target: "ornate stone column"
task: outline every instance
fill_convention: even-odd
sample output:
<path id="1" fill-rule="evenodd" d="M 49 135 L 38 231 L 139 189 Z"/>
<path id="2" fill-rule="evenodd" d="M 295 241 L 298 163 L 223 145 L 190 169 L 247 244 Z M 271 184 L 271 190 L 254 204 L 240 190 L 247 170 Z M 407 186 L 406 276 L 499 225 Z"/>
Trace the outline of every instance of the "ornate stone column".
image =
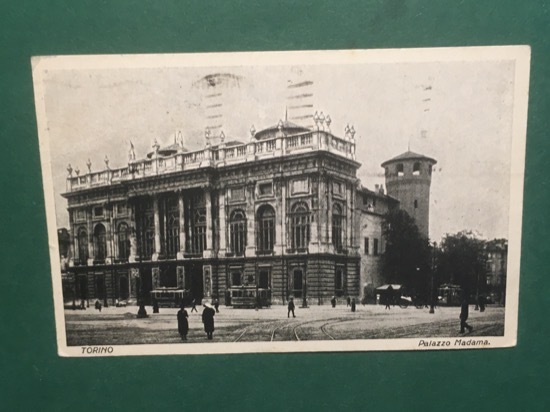
<path id="1" fill-rule="evenodd" d="M 73 268 L 75 259 L 79 259 L 79 256 L 77 256 L 78 248 L 76 244 L 77 240 L 76 241 L 77 236 L 74 224 L 74 216 L 75 210 L 69 210 L 69 227 L 70 243 L 69 256 L 67 256 L 68 260 L 68 266 Z"/>
<path id="2" fill-rule="evenodd" d="M 128 205 L 129 223 L 130 223 L 129 228 L 129 234 L 130 247 L 129 262 L 135 262 L 138 260 L 137 253 L 137 240 L 136 238 L 137 234 L 136 229 L 137 231 L 136 221 L 137 223 L 137 217 L 135 211 L 135 204 L 130 204 L 132 205 Z"/>
<path id="3" fill-rule="evenodd" d="M 255 192 L 255 182 L 248 182 L 246 189 L 246 210 L 245 210 L 247 222 L 247 231 L 246 235 L 247 237 L 246 256 L 254 256 L 256 251 L 255 232 L 255 210 L 254 206 Z"/>
<path id="4" fill-rule="evenodd" d="M 285 208 L 286 200 L 285 202 L 286 195 L 286 191 L 285 182 L 282 178 L 278 178 L 275 182 L 278 196 L 276 197 L 277 207 L 276 205 L 275 228 L 275 245 L 274 250 L 276 255 L 284 255 L 284 247 L 286 236 L 285 223 L 286 217 Z"/>
<path id="5" fill-rule="evenodd" d="M 160 220 L 158 200 L 158 196 L 154 195 L 153 201 L 154 217 L 154 247 L 155 249 L 152 258 L 153 261 L 157 261 L 161 252 L 160 229 Z"/>
<path id="6" fill-rule="evenodd" d="M 178 199 L 179 223 L 179 250 L 177 254 L 177 259 L 183 259 L 184 255 L 185 247 L 186 243 L 185 222 L 185 205 L 183 192 L 179 192 Z"/>
<path id="7" fill-rule="evenodd" d="M 88 245 L 88 259 L 87 263 L 88 267 L 93 265 L 94 257 L 94 242 L 93 231 L 92 214 L 92 210 L 89 208 L 86 212 L 87 219 L 87 223 Z"/>
<path id="8" fill-rule="evenodd" d="M 345 234 L 344 247 L 347 249 L 351 248 L 352 244 L 352 232 L 353 224 L 352 217 L 353 213 L 352 192 L 351 186 L 347 181 L 345 185 L 346 189 L 346 227 Z"/>
<path id="9" fill-rule="evenodd" d="M 332 236 L 332 229 L 333 207 L 333 187 L 331 179 L 327 179 L 327 199 L 328 205 L 327 203 L 328 208 L 327 221 L 327 242 L 329 253 L 333 253 L 334 251 Z M 344 230 L 344 228 L 341 229 Z"/>
<path id="10" fill-rule="evenodd" d="M 219 205 L 219 209 L 218 213 L 219 219 L 219 247 L 218 256 L 224 257 L 227 251 L 227 231 L 226 212 L 225 208 L 226 196 L 226 187 L 219 189 L 219 197 L 218 201 Z"/>
<path id="11" fill-rule="evenodd" d="M 212 257 L 213 234 L 212 215 L 211 206 L 212 208 L 211 193 L 210 188 L 207 186 L 204 190 L 205 201 L 206 215 L 206 242 L 205 249 L 203 252 L 203 257 L 208 258 Z"/>

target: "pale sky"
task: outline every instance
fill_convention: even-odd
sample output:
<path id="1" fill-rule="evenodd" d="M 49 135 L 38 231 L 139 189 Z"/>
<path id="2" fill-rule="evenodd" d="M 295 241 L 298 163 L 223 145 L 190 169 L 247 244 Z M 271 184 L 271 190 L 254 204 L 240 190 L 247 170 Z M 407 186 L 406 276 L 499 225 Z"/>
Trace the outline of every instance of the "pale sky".
<path id="1" fill-rule="evenodd" d="M 332 118 L 331 131 L 338 136 L 343 136 L 346 124 L 353 125 L 356 131 L 357 159 L 362 165 L 358 173 L 363 185 L 372 189 L 375 184 L 384 183 L 382 162 L 406 151 L 409 144 L 412 151 L 435 158 L 438 162 L 432 177 L 430 215 L 430 238 L 438 242 L 444 234 L 466 230 L 477 231 L 485 238 L 508 237 L 514 74 L 514 62 L 498 60 L 445 62 L 307 65 L 293 66 L 283 64 L 276 66 L 253 66 L 253 59 L 246 61 L 249 65 L 225 67 L 197 67 L 49 70 L 44 77 L 45 102 L 51 153 L 58 227 L 68 227 L 67 203 L 60 195 L 65 189 L 68 163 L 86 172 L 86 160 L 90 157 L 93 172 L 105 168 L 103 160 L 107 154 L 112 168 L 127 166 L 129 141 L 134 142 L 137 158 L 143 157 L 150 151 L 154 137 L 161 145 L 173 143 L 175 133 L 181 130 L 187 149 L 203 148 L 205 126 L 219 122 L 227 140 L 248 141 L 251 125 L 258 131 L 275 124 L 285 116 L 285 108 L 312 103 L 314 108 L 288 109 L 289 120 L 307 125 L 312 122 L 291 119 L 306 112 L 322 111 Z M 203 77 L 217 73 L 230 74 L 215 86 L 209 84 Z M 312 81 L 312 86 L 288 89 L 288 85 Z M 301 99 L 288 99 L 301 91 L 311 95 Z"/>

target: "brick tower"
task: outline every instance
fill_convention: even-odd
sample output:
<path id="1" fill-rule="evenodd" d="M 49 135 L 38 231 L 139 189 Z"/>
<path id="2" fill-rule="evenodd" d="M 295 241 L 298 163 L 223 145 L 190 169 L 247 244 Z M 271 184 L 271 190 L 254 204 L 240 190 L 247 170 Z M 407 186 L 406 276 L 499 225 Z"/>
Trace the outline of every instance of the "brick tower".
<path id="1" fill-rule="evenodd" d="M 429 238 L 429 214 L 430 190 L 432 171 L 432 167 L 437 163 L 435 159 L 409 151 L 384 162 L 381 166 L 385 168 L 385 178 L 388 194 L 400 201 L 400 207 L 415 219 L 420 232 L 424 237 Z"/>

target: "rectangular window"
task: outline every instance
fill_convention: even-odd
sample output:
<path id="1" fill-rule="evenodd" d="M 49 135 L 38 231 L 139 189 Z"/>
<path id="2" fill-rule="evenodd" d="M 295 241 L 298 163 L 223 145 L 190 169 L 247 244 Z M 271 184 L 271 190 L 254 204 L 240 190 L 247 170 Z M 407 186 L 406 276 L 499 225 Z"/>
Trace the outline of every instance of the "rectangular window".
<path id="1" fill-rule="evenodd" d="M 86 210 L 84 209 L 77 209 L 75 212 L 75 220 L 78 221 L 85 221 L 86 219 Z"/>
<path id="2" fill-rule="evenodd" d="M 291 192 L 292 194 L 307 193 L 309 192 L 308 181 L 307 177 L 304 179 L 299 179 L 292 181 Z"/>
<path id="3" fill-rule="evenodd" d="M 273 187 L 272 182 L 267 182 L 269 183 L 263 183 L 259 184 L 258 189 L 260 197 L 261 196 L 265 196 L 272 195 L 273 193 Z"/>
<path id="4" fill-rule="evenodd" d="M 238 187 L 236 188 L 231 188 L 230 191 L 230 197 L 232 201 L 244 201 L 245 199 L 245 191 L 244 187 Z"/>
<path id="5" fill-rule="evenodd" d="M 117 216 L 123 216 L 127 215 L 128 209 L 126 204 L 124 203 L 119 203 L 116 208 Z"/>
<path id="6" fill-rule="evenodd" d="M 369 239 L 370 238 L 366 237 L 364 239 L 364 251 L 365 255 L 368 255 L 369 253 Z"/>
<path id="7" fill-rule="evenodd" d="M 343 194 L 343 187 L 342 183 L 338 182 L 333 182 L 333 194 L 340 196 Z"/>
<path id="8" fill-rule="evenodd" d="M 94 207 L 93 212 L 94 217 L 102 217 L 103 215 L 103 207 Z"/>
<path id="9" fill-rule="evenodd" d="M 373 255 L 375 255 L 375 256 L 379 254 L 378 243 L 378 239 L 374 239 L 373 248 Z"/>

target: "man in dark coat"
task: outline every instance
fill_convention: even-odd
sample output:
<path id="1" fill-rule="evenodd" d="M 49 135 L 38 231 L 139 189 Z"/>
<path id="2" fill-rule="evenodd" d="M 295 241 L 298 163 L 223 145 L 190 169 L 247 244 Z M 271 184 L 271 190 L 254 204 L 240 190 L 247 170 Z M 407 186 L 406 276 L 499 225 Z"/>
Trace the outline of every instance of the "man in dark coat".
<path id="1" fill-rule="evenodd" d="M 351 312 L 355 312 L 356 310 L 356 301 L 354 297 L 351 301 Z"/>
<path id="2" fill-rule="evenodd" d="M 178 331 L 182 339 L 183 340 L 187 340 L 187 336 L 189 328 L 188 318 L 188 314 L 183 305 L 182 305 L 180 310 L 178 311 L 177 315 L 178 327 Z"/>
<path id="3" fill-rule="evenodd" d="M 291 297 L 288 304 L 288 310 L 287 317 L 290 317 L 290 313 L 292 312 L 294 318 L 296 317 L 294 312 L 295 306 L 294 302 L 292 297 Z"/>
<path id="4" fill-rule="evenodd" d="M 470 325 L 469 326 L 466 322 L 468 318 L 469 314 L 469 306 L 467 300 L 467 298 L 463 298 L 461 306 L 460 321 L 461 321 L 460 328 L 460 332 L 458 333 L 464 333 L 466 327 L 471 333 L 473 329 Z"/>
<path id="5" fill-rule="evenodd" d="M 216 313 L 214 309 L 206 304 L 204 304 L 204 309 L 202 315 L 202 320 L 207 337 L 208 341 L 213 339 L 214 325 L 214 319 L 215 313 Z"/>
<path id="6" fill-rule="evenodd" d="M 332 296 L 331 300 L 331 304 L 334 309 L 336 306 L 336 297 L 334 296 Z"/>
<path id="7" fill-rule="evenodd" d="M 347 306 L 350 306 L 351 304 L 351 299 L 348 295 L 346 299 L 347 303 Z"/>
<path id="8" fill-rule="evenodd" d="M 197 308 L 196 307 L 197 303 L 197 299 L 193 299 L 192 303 L 191 314 L 193 311 L 198 312 Z"/>

